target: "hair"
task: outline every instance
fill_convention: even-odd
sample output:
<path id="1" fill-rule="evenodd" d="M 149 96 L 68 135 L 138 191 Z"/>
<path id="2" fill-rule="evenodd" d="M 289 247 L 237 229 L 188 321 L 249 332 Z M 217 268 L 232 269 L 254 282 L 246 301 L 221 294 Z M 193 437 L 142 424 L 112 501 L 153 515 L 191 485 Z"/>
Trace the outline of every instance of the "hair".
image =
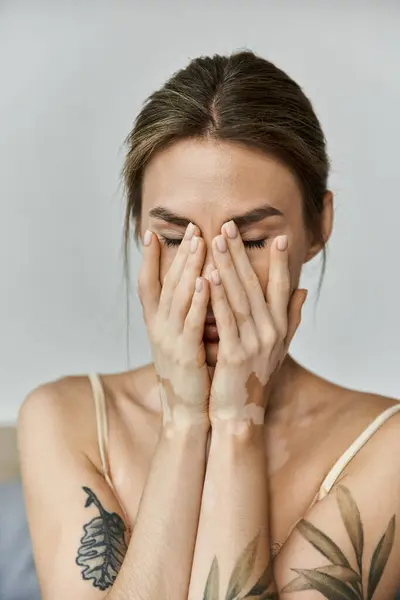
<path id="1" fill-rule="evenodd" d="M 329 168 L 325 137 L 311 103 L 298 84 L 274 64 L 246 49 L 227 56 L 216 55 L 209 57 L 204 56 L 191 60 L 187 66 L 173 74 L 161 88 L 150 95 L 136 119 L 133 129 L 126 139 L 127 153 L 123 174 L 127 198 L 124 224 L 125 271 L 129 281 L 129 249 L 131 221 L 134 221 L 134 238 L 138 241 L 141 221 L 142 199 L 141 193 L 143 173 L 148 162 L 155 153 L 179 140 L 190 138 L 223 140 L 242 144 L 259 149 L 283 162 L 294 174 L 302 191 L 303 203 L 303 215 L 305 226 L 322 246 L 323 262 L 319 291 L 326 266 L 326 250 L 322 229 L 323 198 L 326 191 Z"/>

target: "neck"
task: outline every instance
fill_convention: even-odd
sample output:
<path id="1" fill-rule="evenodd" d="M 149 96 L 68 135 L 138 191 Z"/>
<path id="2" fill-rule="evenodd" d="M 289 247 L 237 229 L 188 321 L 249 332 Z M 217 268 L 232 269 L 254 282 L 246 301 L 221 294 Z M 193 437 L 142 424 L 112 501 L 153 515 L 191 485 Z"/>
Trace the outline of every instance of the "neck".
<path id="1" fill-rule="evenodd" d="M 270 422 L 276 422 L 285 421 L 289 418 L 293 417 L 293 409 L 301 411 L 301 407 L 306 403 L 305 384 L 310 374 L 305 368 L 300 365 L 289 355 L 287 355 L 279 370 L 273 377 L 270 383 L 268 392 L 268 401 L 266 415 L 266 420 Z"/>

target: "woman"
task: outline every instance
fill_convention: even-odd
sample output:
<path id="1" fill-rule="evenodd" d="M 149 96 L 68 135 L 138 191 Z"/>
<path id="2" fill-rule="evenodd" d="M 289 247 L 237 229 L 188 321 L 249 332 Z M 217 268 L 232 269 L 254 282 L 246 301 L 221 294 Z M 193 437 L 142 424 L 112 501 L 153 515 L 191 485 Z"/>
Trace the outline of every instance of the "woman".
<path id="1" fill-rule="evenodd" d="M 278 598 L 313 600 L 319 598 L 385 600 L 394 596 L 400 581 L 400 536 L 396 522 L 400 499 L 399 472 L 399 403 L 392 399 L 341 388 L 304 369 L 286 353 L 298 326 L 306 291 L 297 289 L 302 265 L 324 249 L 332 230 L 332 193 L 327 189 L 328 163 L 323 132 L 311 105 L 298 85 L 274 65 L 248 51 L 194 60 L 147 100 L 128 139 L 129 149 L 124 170 L 127 192 L 125 234 L 128 247 L 131 219 L 144 250 L 138 286 L 155 363 L 133 371 L 109 375 L 65 378 L 39 387 L 28 396 L 19 414 L 19 429 L 22 471 L 35 558 L 44 600 L 108 598 L 112 600 Z"/>

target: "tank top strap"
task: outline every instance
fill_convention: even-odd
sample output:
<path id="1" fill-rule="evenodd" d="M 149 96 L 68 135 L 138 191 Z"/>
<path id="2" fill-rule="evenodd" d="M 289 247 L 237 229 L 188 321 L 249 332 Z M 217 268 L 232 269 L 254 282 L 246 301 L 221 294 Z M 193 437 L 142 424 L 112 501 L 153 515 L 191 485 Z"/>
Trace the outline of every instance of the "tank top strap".
<path id="1" fill-rule="evenodd" d="M 89 373 L 88 376 L 92 388 L 96 415 L 97 435 L 97 439 L 99 447 L 101 466 L 104 478 L 113 493 L 115 498 L 119 505 L 123 514 L 128 535 L 132 534 L 132 529 L 128 514 L 114 486 L 111 475 L 108 447 L 108 423 L 107 402 L 103 384 L 99 373 Z"/>
<path id="2" fill-rule="evenodd" d="M 339 458 L 328 473 L 321 486 L 313 503 L 325 497 L 329 492 L 345 468 L 358 452 L 373 435 L 391 416 L 400 411 L 400 400 L 398 404 L 390 407 L 377 416 L 365 429 Z"/>
<path id="3" fill-rule="evenodd" d="M 398 404 L 388 408 L 376 417 L 340 457 L 328 473 L 307 509 L 304 516 L 306 516 L 315 504 L 320 500 L 327 496 L 327 495 L 342 472 L 356 454 L 372 436 L 391 416 L 400 411 L 400 400 Z M 301 517 L 292 525 L 283 542 L 279 543 L 279 548 L 275 553 L 276 555 L 286 542 L 297 525 L 302 519 Z"/>
<path id="4" fill-rule="evenodd" d="M 108 451 L 108 419 L 106 399 L 102 382 L 100 376 L 96 373 L 91 373 L 88 375 L 91 385 L 94 399 L 97 431 L 97 437 L 100 456 L 103 474 L 108 484 L 113 488 L 110 476 L 110 471 Z"/>
<path id="5" fill-rule="evenodd" d="M 100 375 L 96 373 L 90 373 L 88 376 L 92 389 L 95 406 L 98 444 L 104 479 L 112 491 L 120 507 L 123 514 L 128 535 L 130 535 L 132 530 L 127 512 L 114 486 L 111 475 L 109 459 L 108 432 L 108 417 L 106 397 Z"/>

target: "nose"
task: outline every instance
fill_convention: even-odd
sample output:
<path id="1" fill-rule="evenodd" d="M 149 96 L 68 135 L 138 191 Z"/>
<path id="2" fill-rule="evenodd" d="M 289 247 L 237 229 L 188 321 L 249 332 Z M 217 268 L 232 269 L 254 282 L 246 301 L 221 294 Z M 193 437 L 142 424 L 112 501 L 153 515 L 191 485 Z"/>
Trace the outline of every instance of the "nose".
<path id="1" fill-rule="evenodd" d="M 206 255 L 201 274 L 201 276 L 208 280 L 210 280 L 211 272 L 216 269 L 215 265 L 211 248 L 207 247 Z"/>

